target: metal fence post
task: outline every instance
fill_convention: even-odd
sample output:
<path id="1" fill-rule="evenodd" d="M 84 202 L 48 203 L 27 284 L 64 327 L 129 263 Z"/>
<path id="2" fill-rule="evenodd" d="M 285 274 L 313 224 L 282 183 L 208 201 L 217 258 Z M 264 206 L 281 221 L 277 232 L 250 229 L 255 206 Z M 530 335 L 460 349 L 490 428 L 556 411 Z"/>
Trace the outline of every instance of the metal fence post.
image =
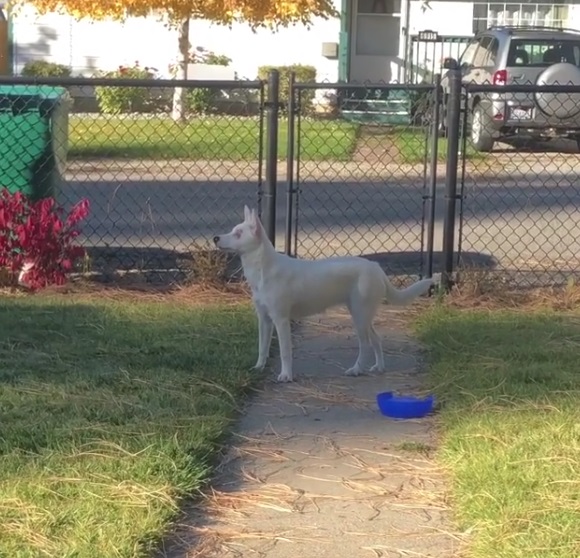
<path id="1" fill-rule="evenodd" d="M 443 287 L 448 291 L 452 285 L 452 280 L 454 253 L 456 204 L 457 196 L 457 182 L 459 151 L 461 99 L 461 73 L 458 69 L 449 70 L 449 93 L 447 111 L 447 124 L 448 134 L 447 157 L 445 189 L 445 202 L 446 206 L 443 231 L 443 252 L 444 268 L 442 276 Z"/>
<path id="2" fill-rule="evenodd" d="M 263 223 L 268 237 L 274 246 L 276 238 L 276 205 L 277 181 L 278 137 L 279 90 L 279 74 L 278 70 L 274 69 L 270 71 L 268 78 L 268 91 L 267 100 L 265 106 L 267 111 L 266 126 L 266 153 L 264 198 Z"/>
<path id="3" fill-rule="evenodd" d="M 287 145 L 287 197 L 286 220 L 285 245 L 285 253 L 290 256 L 291 254 L 293 216 L 294 184 L 294 138 L 295 128 L 294 130 L 296 108 L 294 84 L 295 82 L 295 73 L 291 72 L 289 77 L 288 104 L 288 122 Z"/>
<path id="4" fill-rule="evenodd" d="M 436 203 L 437 176 L 439 136 L 439 127 L 441 115 L 440 109 L 442 100 L 441 89 L 441 75 L 436 73 L 434 81 L 431 139 L 430 170 L 429 193 L 428 192 L 429 206 L 429 210 L 427 226 L 427 277 L 431 278 L 433 274 L 434 240 L 435 213 Z"/>

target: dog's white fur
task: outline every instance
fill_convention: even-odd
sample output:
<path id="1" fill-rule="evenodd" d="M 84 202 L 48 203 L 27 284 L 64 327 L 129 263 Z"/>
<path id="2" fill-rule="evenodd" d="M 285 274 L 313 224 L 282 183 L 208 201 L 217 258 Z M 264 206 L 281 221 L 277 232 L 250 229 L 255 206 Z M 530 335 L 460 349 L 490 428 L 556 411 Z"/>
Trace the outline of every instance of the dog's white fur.
<path id="1" fill-rule="evenodd" d="M 370 371 L 384 371 L 384 359 L 380 338 L 373 326 L 373 319 L 383 299 L 392 304 L 402 305 L 427 292 L 433 283 L 431 279 L 422 280 L 403 290 L 396 289 L 390 282 L 378 263 L 359 257 L 340 257 L 311 261 L 295 259 L 277 252 L 269 240 L 255 211 L 244 206 L 244 222 L 235 226 L 230 233 L 214 237 L 214 242 L 218 248 L 237 252 L 241 257 L 244 274 L 251 288 L 259 323 L 259 355 L 255 368 L 261 369 L 266 365 L 275 326 L 280 347 L 281 370 L 277 381 L 288 382 L 293 381 L 291 327 L 291 320 L 320 313 L 333 306 L 345 304 L 350 311 L 359 342 L 359 355 L 353 366 L 346 371 L 346 375 L 359 375 L 363 370 L 363 349 L 365 345 L 372 345 L 376 361 Z"/>

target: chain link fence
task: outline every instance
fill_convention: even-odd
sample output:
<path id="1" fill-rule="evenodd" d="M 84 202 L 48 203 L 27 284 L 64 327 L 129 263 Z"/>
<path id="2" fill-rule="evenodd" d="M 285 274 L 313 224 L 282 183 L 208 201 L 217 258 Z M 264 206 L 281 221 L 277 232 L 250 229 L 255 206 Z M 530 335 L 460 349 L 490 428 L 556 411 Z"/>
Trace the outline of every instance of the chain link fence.
<path id="1" fill-rule="evenodd" d="M 200 82 L 167 80 L 57 78 L 0 78 L 0 185 L 37 196 L 54 195 L 66 208 L 87 197 L 92 208 L 83 228 L 83 242 L 90 256 L 84 270 L 107 280 L 138 273 L 152 281 L 183 278 L 199 251 L 213 250 L 210 238 L 239 222 L 244 203 L 262 210 L 266 229 L 278 249 L 299 258 L 360 255 L 379 261 L 387 273 L 402 284 L 440 270 L 453 282 L 473 271 L 519 286 L 559 285 L 574 277 L 580 267 L 580 187 L 578 181 L 580 122 L 580 86 L 536 85 L 462 85 L 459 73 L 452 71 L 444 88 L 438 75 L 433 84 L 372 84 L 291 83 L 279 89 L 275 71 L 267 81 Z M 176 86 L 185 93 L 174 102 Z"/>
<path id="2" fill-rule="evenodd" d="M 531 287 L 564 284 L 579 273 L 580 265 L 580 186 L 578 170 L 580 163 L 579 143 L 580 137 L 580 87 L 553 85 L 549 88 L 531 84 L 516 86 L 467 86 L 463 109 L 466 115 L 462 145 L 458 266 L 464 272 L 475 272 L 510 286 Z"/>
<path id="3" fill-rule="evenodd" d="M 90 215 L 83 225 L 83 243 L 88 252 L 88 271 L 108 278 L 127 273 L 140 273 L 152 280 L 178 278 L 189 266 L 192 255 L 204 247 L 216 233 L 238 220 L 244 204 L 255 206 L 260 199 L 263 171 L 263 84 L 259 82 L 185 82 L 183 88 L 181 118 L 172 118 L 174 83 L 160 80 L 91 80 L 70 78 L 39 86 L 30 80 L 14 80 L 0 85 L 3 154 L 1 166 L 3 177 L 11 188 L 41 189 L 39 195 L 52 194 L 67 208 L 85 197 L 90 201 Z"/>

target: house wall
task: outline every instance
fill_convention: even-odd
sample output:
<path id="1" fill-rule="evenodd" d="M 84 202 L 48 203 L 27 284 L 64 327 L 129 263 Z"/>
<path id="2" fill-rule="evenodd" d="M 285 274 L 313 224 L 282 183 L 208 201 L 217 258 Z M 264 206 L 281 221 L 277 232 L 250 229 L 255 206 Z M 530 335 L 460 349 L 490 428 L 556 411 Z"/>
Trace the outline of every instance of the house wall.
<path id="1" fill-rule="evenodd" d="M 138 60 L 141 65 L 156 67 L 161 74 L 168 76 L 169 65 L 176 60 L 177 38 L 176 31 L 167 27 L 156 18 L 130 18 L 124 23 L 112 21 L 93 22 L 89 21 L 76 21 L 69 16 L 53 14 L 39 16 L 31 9 L 27 9 L 13 19 L 14 49 L 14 71 L 19 74 L 26 61 L 40 59 L 67 65 L 72 68 L 75 75 L 92 75 L 98 70 L 112 70 L 123 64 L 131 64 Z M 190 31 L 190 41 L 193 47 L 202 46 L 219 54 L 224 54 L 232 58 L 232 67 L 240 78 L 255 79 L 260 65 L 277 65 L 298 63 L 315 65 L 319 80 L 336 81 L 339 62 L 324 58 L 321 53 L 322 42 L 338 42 L 340 29 L 339 19 L 327 20 L 317 19 L 309 30 L 303 26 L 295 26 L 275 32 L 263 29 L 253 33 L 247 25 L 237 24 L 230 28 L 201 20 L 192 21 Z M 339 8 L 340 0 L 336 0 Z"/>
<path id="2" fill-rule="evenodd" d="M 574 29 L 580 29 L 580 4 L 570 5 L 568 7 L 569 18 L 568 19 L 568 26 Z"/>
<path id="3" fill-rule="evenodd" d="M 143 18 L 130 18 L 124 23 L 109 21 L 100 22 L 76 21 L 68 16 L 53 14 L 39 16 L 29 7 L 13 18 L 14 58 L 14 71 L 18 74 L 28 60 L 42 59 L 71 66 L 75 75 L 92 75 L 98 70 L 112 70 L 123 64 L 131 64 L 138 60 L 140 64 L 157 68 L 161 74 L 168 77 L 169 65 L 176 61 L 177 33 L 155 17 Z M 300 25 L 273 32 L 263 29 L 253 33 L 246 25 L 237 24 L 230 28 L 199 20 L 191 22 L 190 40 L 193 47 L 202 46 L 232 59 L 232 68 L 240 78 L 255 79 L 260 65 L 309 64 L 316 66 L 319 81 L 338 81 L 338 61 L 325 58 L 321 53 L 322 42 L 338 42 L 341 28 L 339 19 L 325 20 L 319 19 L 308 29 Z M 426 29 L 437 31 L 441 35 L 472 36 L 473 2 L 431 0 L 426 9 L 423 0 L 411 0 L 409 13 L 410 35 Z M 412 61 L 415 66 L 418 60 L 423 69 L 413 79 L 420 79 L 426 72 L 439 72 L 441 60 L 446 56 L 457 56 L 462 49 L 460 44 L 452 46 L 421 45 L 415 48 Z M 570 5 L 568 26 L 580 28 L 580 5 Z M 401 57 L 403 53 L 405 17 L 401 19 Z M 341 0 L 335 0 L 337 9 L 341 9 Z"/>
<path id="4" fill-rule="evenodd" d="M 473 26 L 473 3 L 452 1 L 430 2 L 428 9 L 423 9 L 424 3 L 416 0 L 410 2 L 410 35 L 416 35 L 421 31 L 429 30 L 435 31 L 442 36 L 458 36 L 471 37 Z M 465 43 L 458 42 L 454 44 L 426 43 L 413 44 L 413 49 L 409 51 L 408 56 L 409 61 L 412 66 L 412 73 L 407 75 L 414 82 L 420 82 L 435 73 L 441 73 L 442 60 L 446 57 L 452 57 L 457 58 L 463 50 Z"/>
<path id="5" fill-rule="evenodd" d="M 429 4 L 430 7 L 423 10 L 424 3 L 420 1 L 414 0 L 410 2 L 410 33 L 415 34 L 423 30 L 431 30 L 436 31 L 441 35 L 472 35 L 473 13 L 473 2 L 443 1 L 431 1 Z"/>
<path id="6" fill-rule="evenodd" d="M 435 30 L 441 35 L 472 35 L 473 15 L 473 2 L 431 0 L 428 4 L 429 8 L 423 9 L 424 3 L 418 0 L 411 0 L 410 27 L 411 34 L 415 34 L 422 30 Z M 568 19 L 566 25 L 572 28 L 580 28 L 580 4 L 568 4 Z M 567 4 L 567 0 L 554 0 L 558 4 Z M 542 0 L 534 0 L 537 4 L 543 4 Z"/>
<path id="7" fill-rule="evenodd" d="M 401 1 L 401 11 L 399 35 L 399 53 L 394 56 L 368 56 L 352 55 L 349 79 L 356 82 L 376 82 L 405 80 L 405 59 L 411 60 L 416 69 L 420 70 L 413 75 L 413 81 L 420 80 L 426 72 L 424 70 L 428 68 L 432 71 L 438 69 L 445 50 L 441 45 L 427 44 L 416 45 L 411 53 L 410 45 L 406 49 L 407 34 L 413 35 L 425 30 L 435 31 L 442 35 L 462 35 L 468 37 L 472 36 L 473 18 L 473 2 L 431 0 L 427 5 L 422 0 Z M 352 42 L 356 41 L 356 14 L 352 13 L 353 22 L 351 28 Z M 408 34 L 405 29 L 408 22 L 409 28 Z M 385 33 L 393 32 L 385 28 Z M 462 48 L 461 43 L 457 47 Z"/>
<path id="8" fill-rule="evenodd" d="M 447 1 L 431 1 L 428 9 L 422 9 L 423 2 L 414 0 L 410 4 L 410 35 L 417 35 L 420 31 L 429 30 L 435 31 L 442 36 L 457 36 L 471 37 L 473 28 L 473 3 L 469 2 Z M 413 71 L 409 77 L 416 83 L 429 78 L 433 73 L 441 73 L 441 66 L 443 59 L 447 57 L 458 58 L 465 48 L 465 43 L 457 42 L 452 44 L 415 44 L 413 52 L 409 54 L 409 59 L 413 66 Z M 580 29 L 580 4 L 568 5 L 568 18 L 565 26 L 572 28 Z M 535 1 L 541 4 L 540 0 Z"/>

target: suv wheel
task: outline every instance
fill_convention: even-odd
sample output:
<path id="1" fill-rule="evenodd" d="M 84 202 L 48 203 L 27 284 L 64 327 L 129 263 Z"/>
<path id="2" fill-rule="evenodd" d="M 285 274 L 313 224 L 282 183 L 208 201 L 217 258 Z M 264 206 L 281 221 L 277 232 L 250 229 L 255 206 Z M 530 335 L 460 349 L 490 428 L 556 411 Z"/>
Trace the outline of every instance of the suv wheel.
<path id="1" fill-rule="evenodd" d="M 476 150 L 482 152 L 491 152 L 494 145 L 494 140 L 491 134 L 491 120 L 487 114 L 480 105 L 476 105 L 473 110 L 471 122 L 471 142 Z"/>

